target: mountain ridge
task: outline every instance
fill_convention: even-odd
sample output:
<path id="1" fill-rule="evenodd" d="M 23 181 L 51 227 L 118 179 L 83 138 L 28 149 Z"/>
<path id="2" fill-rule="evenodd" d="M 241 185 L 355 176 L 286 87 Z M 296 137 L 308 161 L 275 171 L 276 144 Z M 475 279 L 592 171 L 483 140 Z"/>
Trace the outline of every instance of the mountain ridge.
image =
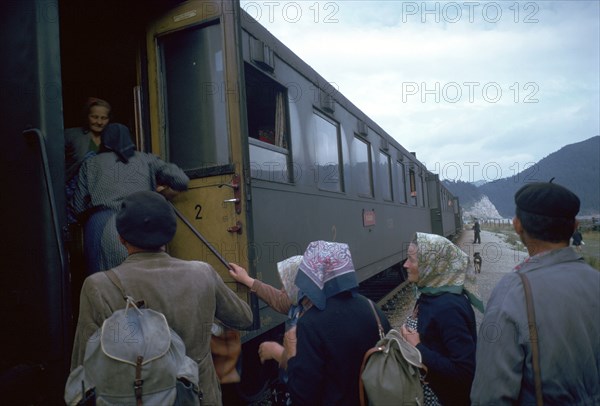
<path id="1" fill-rule="evenodd" d="M 566 145 L 545 157 L 530 167 L 512 176 L 500 179 L 477 186 L 468 182 L 456 181 L 443 181 L 453 195 L 458 196 L 462 209 L 470 209 L 485 196 L 490 200 L 502 217 L 511 218 L 514 214 L 515 208 L 513 199 L 516 191 L 526 183 L 550 181 L 565 186 L 576 194 L 581 199 L 581 207 L 579 215 L 592 215 L 600 213 L 600 151 L 600 136 L 595 136 L 583 141 Z"/>

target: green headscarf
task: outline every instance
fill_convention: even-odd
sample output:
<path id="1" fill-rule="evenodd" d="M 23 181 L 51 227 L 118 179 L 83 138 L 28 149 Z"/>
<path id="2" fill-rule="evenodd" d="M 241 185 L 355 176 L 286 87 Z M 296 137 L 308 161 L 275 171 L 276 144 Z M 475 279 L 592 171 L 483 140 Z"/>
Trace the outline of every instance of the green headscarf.
<path id="1" fill-rule="evenodd" d="M 439 235 L 421 233 L 417 233 L 415 243 L 417 247 L 417 254 L 419 278 L 416 284 L 418 292 L 429 295 L 438 295 L 443 293 L 466 294 L 472 306 L 483 313 L 484 309 L 483 303 L 478 294 L 474 271 L 469 266 L 469 256 L 449 240 Z"/>

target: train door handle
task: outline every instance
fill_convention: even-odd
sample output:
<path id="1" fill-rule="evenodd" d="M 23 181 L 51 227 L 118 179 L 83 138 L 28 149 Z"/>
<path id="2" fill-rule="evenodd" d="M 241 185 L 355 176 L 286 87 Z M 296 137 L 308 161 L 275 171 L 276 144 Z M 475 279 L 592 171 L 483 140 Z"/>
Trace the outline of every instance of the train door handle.
<path id="1" fill-rule="evenodd" d="M 228 227 L 227 230 L 228 232 L 233 233 L 241 234 L 242 232 L 242 223 L 239 221 L 237 221 L 235 226 Z"/>
<path id="2" fill-rule="evenodd" d="M 240 202 L 240 199 L 238 198 L 233 198 L 231 199 L 226 199 L 222 202 L 227 203 L 236 203 L 236 204 Z"/>

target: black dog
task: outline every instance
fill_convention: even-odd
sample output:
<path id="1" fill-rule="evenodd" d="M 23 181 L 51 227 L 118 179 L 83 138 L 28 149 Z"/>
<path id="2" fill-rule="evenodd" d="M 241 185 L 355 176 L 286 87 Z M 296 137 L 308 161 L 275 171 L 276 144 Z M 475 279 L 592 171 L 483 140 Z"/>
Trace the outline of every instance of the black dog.
<path id="1" fill-rule="evenodd" d="M 480 273 L 481 272 L 482 258 L 479 252 L 475 252 L 473 256 L 473 259 L 475 271 L 476 273 Z"/>

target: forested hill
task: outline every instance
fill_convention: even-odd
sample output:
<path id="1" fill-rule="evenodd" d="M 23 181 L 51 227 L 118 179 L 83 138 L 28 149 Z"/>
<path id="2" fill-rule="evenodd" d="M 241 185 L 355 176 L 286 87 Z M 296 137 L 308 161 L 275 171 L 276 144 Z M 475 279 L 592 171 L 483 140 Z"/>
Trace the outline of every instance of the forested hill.
<path id="1" fill-rule="evenodd" d="M 453 181 L 455 182 L 445 180 L 444 184 L 451 192 L 454 196 L 458 196 L 460 204 L 463 208 L 470 207 L 482 198 L 483 194 L 479 188 L 473 184 L 468 182 L 458 181 Z"/>
<path id="2" fill-rule="evenodd" d="M 509 218 L 514 215 L 514 193 L 526 183 L 537 182 L 546 182 L 553 178 L 554 182 L 569 188 L 581 199 L 581 206 L 580 215 L 600 214 L 600 150 L 600 136 L 596 136 L 584 141 L 568 145 L 542 159 L 536 164 L 514 176 L 497 180 L 477 187 L 465 182 L 445 182 L 452 193 L 459 197 L 461 203 L 465 208 L 486 194 L 502 216 Z"/>

